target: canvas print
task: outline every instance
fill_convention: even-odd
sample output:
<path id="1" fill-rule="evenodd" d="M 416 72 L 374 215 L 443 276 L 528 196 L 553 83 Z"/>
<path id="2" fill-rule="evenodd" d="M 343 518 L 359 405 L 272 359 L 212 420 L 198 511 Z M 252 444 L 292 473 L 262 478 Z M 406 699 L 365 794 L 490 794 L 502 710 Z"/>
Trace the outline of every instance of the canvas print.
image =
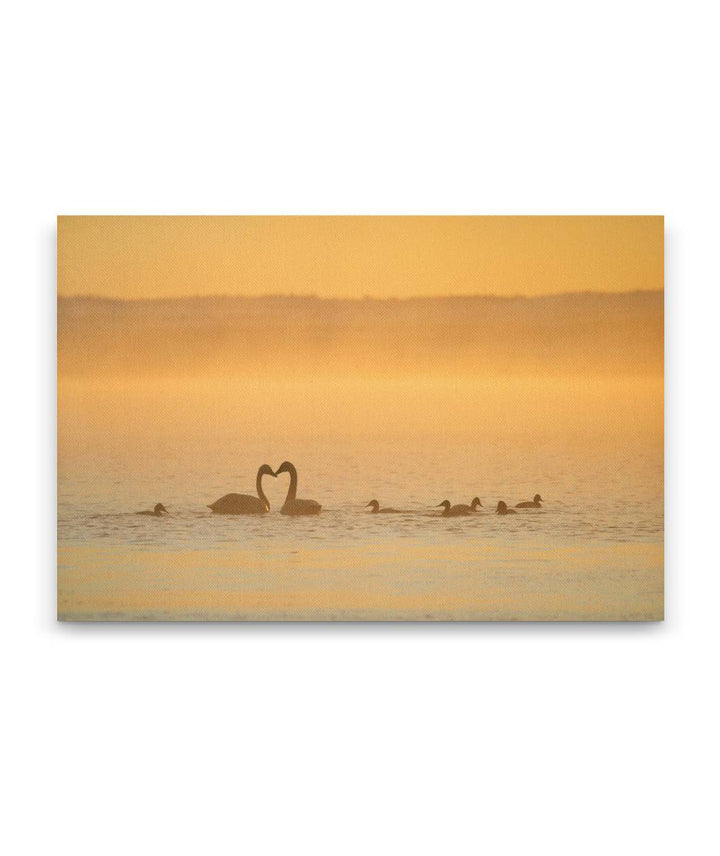
<path id="1" fill-rule="evenodd" d="M 70 621 L 656 621 L 663 618 L 663 353 L 664 242 L 662 217 L 195 217 L 62 216 L 58 220 L 58 618 Z"/>

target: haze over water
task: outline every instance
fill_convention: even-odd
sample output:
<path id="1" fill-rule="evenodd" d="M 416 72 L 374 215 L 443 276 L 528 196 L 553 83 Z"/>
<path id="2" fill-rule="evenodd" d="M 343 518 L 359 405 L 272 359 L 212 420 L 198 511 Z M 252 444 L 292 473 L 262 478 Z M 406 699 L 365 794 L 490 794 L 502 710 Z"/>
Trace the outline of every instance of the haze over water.
<path id="1" fill-rule="evenodd" d="M 234 297 L 120 301 L 61 297 L 58 313 L 59 363 L 58 614 L 65 619 L 295 619 L 441 620 L 500 619 L 657 619 L 663 616 L 663 297 L 661 289 L 610 294 L 598 292 L 530 298 L 460 297 L 355 300 L 290 297 Z M 254 493 L 256 468 L 266 462 L 275 468 L 288 459 L 299 471 L 298 495 L 323 504 L 319 517 L 289 518 L 279 513 L 288 486 L 287 477 L 263 479 L 272 511 L 260 516 L 213 515 L 206 506 L 227 492 Z M 478 495 L 485 507 L 472 517 L 443 519 L 437 506 L 442 500 L 468 503 Z M 512 505 L 541 493 L 544 506 L 504 518 L 493 513 L 499 499 Z M 373 516 L 365 506 L 373 498 L 404 513 Z M 133 513 L 162 501 L 171 514 L 160 519 Z"/>
<path id="2" fill-rule="evenodd" d="M 662 613 L 662 378 L 600 374 L 563 376 L 435 373 L 387 375 L 385 362 L 377 373 L 340 371 L 284 377 L 277 372 L 204 375 L 67 376 L 60 387 L 59 609 L 67 618 L 437 618 L 658 618 Z M 272 513 L 259 518 L 212 515 L 205 506 L 227 492 L 254 493 L 256 467 L 265 462 L 276 468 L 287 458 L 299 467 L 299 495 L 323 503 L 319 518 L 291 519 L 279 514 L 288 481 L 264 478 Z M 485 509 L 472 518 L 442 519 L 436 505 L 444 499 L 466 503 L 478 494 Z M 542 510 L 523 510 L 514 518 L 493 514 L 498 499 L 514 504 L 539 492 L 546 501 Z M 372 516 L 364 505 L 372 498 L 408 513 Z M 161 501 L 171 514 L 163 519 L 138 517 L 133 513 Z M 158 363 L 168 369 L 158 347 Z"/>

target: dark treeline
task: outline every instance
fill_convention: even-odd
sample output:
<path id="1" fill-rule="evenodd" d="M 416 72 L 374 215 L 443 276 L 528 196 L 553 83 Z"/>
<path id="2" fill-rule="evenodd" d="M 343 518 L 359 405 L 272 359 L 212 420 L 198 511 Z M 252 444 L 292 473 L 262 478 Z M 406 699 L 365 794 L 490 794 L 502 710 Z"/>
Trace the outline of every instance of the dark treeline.
<path id="1" fill-rule="evenodd" d="M 401 373 L 408 372 L 528 372 L 572 374 L 613 372 L 661 375 L 663 368 L 663 291 L 647 291 L 618 294 L 578 293 L 531 298 L 467 297 L 338 300 L 309 297 L 209 297 L 123 301 L 91 297 L 58 298 L 59 371 L 71 375 L 120 374 L 253 373 L 264 371 L 291 373 L 308 371 Z"/>

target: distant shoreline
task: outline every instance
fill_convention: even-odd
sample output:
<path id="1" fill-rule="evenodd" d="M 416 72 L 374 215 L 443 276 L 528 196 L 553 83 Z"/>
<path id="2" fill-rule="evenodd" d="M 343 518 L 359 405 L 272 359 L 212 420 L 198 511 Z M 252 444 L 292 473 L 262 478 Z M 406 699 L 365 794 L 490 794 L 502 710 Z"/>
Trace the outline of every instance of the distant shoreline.
<path id="1" fill-rule="evenodd" d="M 472 293 L 447 295 L 422 295 L 402 297 L 375 297 L 371 295 L 364 295 L 357 297 L 326 297 L 315 294 L 273 293 L 258 295 L 229 294 L 225 293 L 170 296 L 130 298 L 104 296 L 92 293 L 65 295 L 57 293 L 58 301 L 87 301 L 126 304 L 213 301 L 283 301 L 333 303 L 393 303 L 479 301 L 483 300 L 504 302 L 517 301 L 537 301 L 568 298 L 609 298 L 614 299 L 644 295 L 664 295 L 664 289 L 633 289 L 625 291 L 603 291 L 581 290 L 529 295 L 518 294 L 510 295 Z"/>
<path id="2" fill-rule="evenodd" d="M 60 373 L 205 373 L 266 373 L 275 370 L 285 374 L 333 369 L 385 373 L 388 369 L 415 374 L 446 372 L 457 374 L 582 371 L 651 374 L 663 372 L 664 291 L 650 290 L 618 293 L 582 292 L 516 298 L 478 295 L 470 296 L 398 298 L 325 298 L 305 296 L 162 298 L 122 300 L 92 297 L 60 297 L 57 306 L 59 366 Z"/>

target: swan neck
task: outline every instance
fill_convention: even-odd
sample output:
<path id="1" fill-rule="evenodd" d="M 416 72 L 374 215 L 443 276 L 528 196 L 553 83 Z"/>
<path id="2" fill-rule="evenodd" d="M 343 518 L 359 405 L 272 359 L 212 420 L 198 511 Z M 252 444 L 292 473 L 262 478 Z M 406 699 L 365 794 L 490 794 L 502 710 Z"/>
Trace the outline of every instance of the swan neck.
<path id="1" fill-rule="evenodd" d="M 269 508 L 269 503 L 265 494 L 262 488 L 262 476 L 263 474 L 261 470 L 259 470 L 256 479 L 256 489 L 259 499 L 264 503 L 267 508 Z"/>
<path id="2" fill-rule="evenodd" d="M 286 502 L 290 501 L 294 501 L 296 497 L 298 476 L 294 466 L 288 470 L 290 475 L 290 485 L 286 499 Z"/>

